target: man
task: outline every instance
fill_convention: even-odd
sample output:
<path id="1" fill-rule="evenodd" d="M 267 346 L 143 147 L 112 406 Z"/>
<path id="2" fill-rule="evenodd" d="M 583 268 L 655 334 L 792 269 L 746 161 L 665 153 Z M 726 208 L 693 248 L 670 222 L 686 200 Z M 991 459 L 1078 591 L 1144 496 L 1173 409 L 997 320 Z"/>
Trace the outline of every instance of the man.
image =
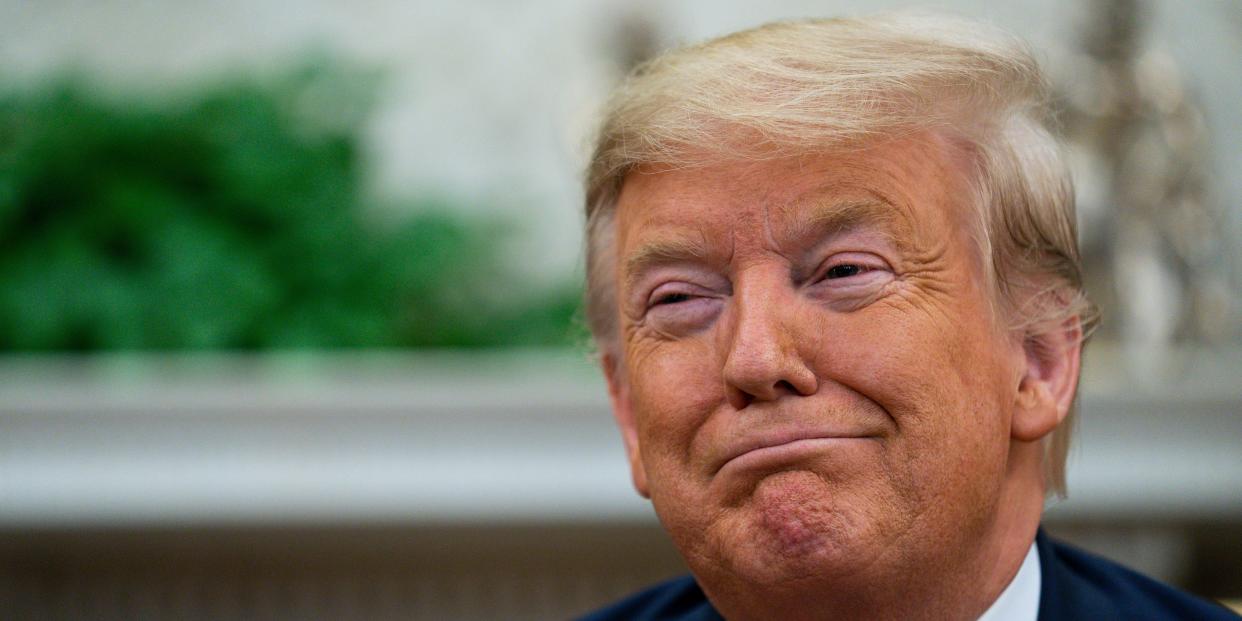
<path id="1" fill-rule="evenodd" d="M 1072 193 L 1057 145 L 1044 126 L 1046 88 L 1037 66 L 1022 43 L 975 24 L 901 14 L 876 18 L 776 23 L 666 54 L 640 68 L 618 91 L 607 112 L 587 178 L 589 316 L 638 492 L 648 498 L 694 575 L 649 590 L 588 617 L 592 619 L 1047 619 L 1232 618 L 1229 612 L 1047 539 L 1038 531 L 1045 496 L 1061 490 L 1082 346 L 1093 314 L 1081 286 Z"/>

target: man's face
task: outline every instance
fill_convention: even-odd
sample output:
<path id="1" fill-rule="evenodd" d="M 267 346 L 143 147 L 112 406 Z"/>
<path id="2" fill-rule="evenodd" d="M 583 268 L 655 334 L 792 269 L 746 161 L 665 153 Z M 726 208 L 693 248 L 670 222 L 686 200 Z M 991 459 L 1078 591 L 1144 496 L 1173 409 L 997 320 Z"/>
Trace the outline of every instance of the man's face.
<path id="1" fill-rule="evenodd" d="M 622 187 L 616 220 L 616 281 L 621 328 L 615 356 L 608 361 L 610 386 L 638 488 L 649 495 L 661 520 L 696 573 L 739 576 L 760 584 L 782 584 L 791 580 L 884 575 L 910 567 L 934 568 L 956 548 L 981 539 L 997 504 L 1005 472 L 1022 349 L 992 318 L 963 174 L 934 135 L 830 155 L 633 173 Z"/>

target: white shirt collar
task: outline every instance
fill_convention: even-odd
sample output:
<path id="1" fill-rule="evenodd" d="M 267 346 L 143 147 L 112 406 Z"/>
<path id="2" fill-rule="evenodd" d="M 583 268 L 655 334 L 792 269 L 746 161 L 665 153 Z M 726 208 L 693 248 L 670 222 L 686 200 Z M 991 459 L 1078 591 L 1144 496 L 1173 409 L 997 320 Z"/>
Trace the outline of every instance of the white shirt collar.
<path id="1" fill-rule="evenodd" d="M 978 621 L 1037 621 L 1041 588 L 1041 569 L 1039 557 L 1035 544 L 1033 542 L 1017 573 L 1010 583 Z"/>

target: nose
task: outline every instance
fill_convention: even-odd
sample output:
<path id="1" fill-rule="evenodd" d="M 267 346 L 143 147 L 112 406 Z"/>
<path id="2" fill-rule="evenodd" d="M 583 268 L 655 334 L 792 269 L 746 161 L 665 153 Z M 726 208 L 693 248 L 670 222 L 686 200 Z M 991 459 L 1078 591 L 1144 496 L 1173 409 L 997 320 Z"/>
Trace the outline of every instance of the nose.
<path id="1" fill-rule="evenodd" d="M 736 286 L 732 302 L 734 306 L 734 321 L 725 335 L 727 352 L 723 368 L 723 378 L 729 403 L 737 410 L 756 402 L 774 401 L 786 395 L 811 395 L 817 391 L 818 379 L 799 351 L 800 331 L 792 312 L 794 302 L 783 292 L 770 287 L 755 286 L 744 289 Z"/>

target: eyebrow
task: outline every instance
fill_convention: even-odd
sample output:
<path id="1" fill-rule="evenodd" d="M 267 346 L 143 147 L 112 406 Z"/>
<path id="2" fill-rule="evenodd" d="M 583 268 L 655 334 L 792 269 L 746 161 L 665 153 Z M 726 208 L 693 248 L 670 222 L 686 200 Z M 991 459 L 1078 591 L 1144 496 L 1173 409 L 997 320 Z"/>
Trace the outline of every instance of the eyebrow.
<path id="1" fill-rule="evenodd" d="M 835 201 L 815 201 L 791 204 L 789 208 L 799 210 L 799 215 L 782 230 L 785 240 L 804 240 L 828 236 L 871 224 L 877 225 L 888 238 L 898 240 L 897 231 L 905 230 L 897 208 L 880 196 L 863 200 Z M 651 269 L 664 265 L 705 261 L 710 254 L 705 241 L 686 237 L 672 237 L 646 242 L 624 261 L 624 278 L 627 289 L 633 288 L 637 281 Z"/>
<path id="2" fill-rule="evenodd" d="M 644 273 L 656 266 L 705 260 L 708 255 L 708 251 L 703 241 L 685 238 L 670 238 L 655 240 L 645 243 L 625 260 L 625 277 L 627 288 L 631 288 Z"/>
<path id="3" fill-rule="evenodd" d="M 786 240 L 800 240 L 826 236 L 869 225 L 877 226 L 890 238 L 895 241 L 901 239 L 897 232 L 903 232 L 907 229 L 897 208 L 888 201 L 878 196 L 870 199 L 838 202 L 817 202 L 807 206 L 792 205 L 801 213 L 782 231 Z"/>

